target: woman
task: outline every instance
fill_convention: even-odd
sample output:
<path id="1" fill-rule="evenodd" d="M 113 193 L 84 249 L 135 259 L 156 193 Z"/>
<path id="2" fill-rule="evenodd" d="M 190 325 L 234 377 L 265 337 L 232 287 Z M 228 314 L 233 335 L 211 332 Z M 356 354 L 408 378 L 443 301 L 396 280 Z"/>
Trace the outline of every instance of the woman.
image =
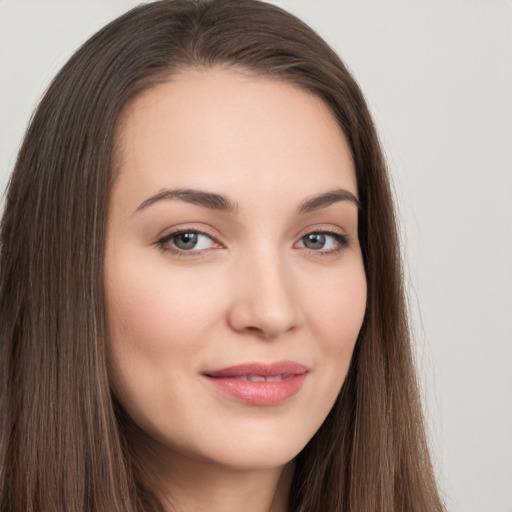
<path id="1" fill-rule="evenodd" d="M 310 28 L 276 7 L 255 0 L 171 1 L 154 2 L 132 10 L 97 33 L 70 59 L 51 85 L 31 122 L 11 180 L 2 224 L 1 283 L 1 510 L 153 511 L 178 510 L 409 511 L 442 510 L 428 454 L 410 351 L 395 223 L 388 181 L 375 130 L 360 90 L 338 57 Z"/>

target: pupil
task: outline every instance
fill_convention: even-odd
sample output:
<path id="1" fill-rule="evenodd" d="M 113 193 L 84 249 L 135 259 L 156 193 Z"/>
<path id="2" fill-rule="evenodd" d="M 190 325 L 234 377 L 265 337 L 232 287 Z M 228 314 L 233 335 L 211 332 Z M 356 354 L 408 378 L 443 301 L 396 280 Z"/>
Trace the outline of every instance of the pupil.
<path id="1" fill-rule="evenodd" d="M 324 247 L 325 243 L 325 235 L 324 235 L 320 233 L 314 233 L 312 234 L 306 235 L 303 240 L 305 247 L 312 249 L 321 249 Z"/>
<path id="2" fill-rule="evenodd" d="M 175 240 L 175 244 L 178 248 L 183 249 L 190 249 L 194 248 L 198 241 L 198 237 L 196 233 L 183 233 L 178 235 Z"/>

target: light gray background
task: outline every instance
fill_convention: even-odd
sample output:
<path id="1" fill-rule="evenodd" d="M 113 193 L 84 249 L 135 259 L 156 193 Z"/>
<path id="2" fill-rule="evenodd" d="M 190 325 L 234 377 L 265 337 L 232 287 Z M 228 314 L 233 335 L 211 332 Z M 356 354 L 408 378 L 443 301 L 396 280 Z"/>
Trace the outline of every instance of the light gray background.
<path id="1" fill-rule="evenodd" d="M 512 512 L 512 98 L 512 2 L 508 0 L 432 0 L 423 2 L 408 0 L 286 0 L 274 1 L 310 23 L 336 49 L 355 74 L 372 109 L 387 153 L 401 218 L 418 357 L 435 460 L 441 484 L 450 512 Z M 0 189 L 4 189 L 29 117 L 50 80 L 78 45 L 108 21 L 140 2 L 131 0 L 0 0 Z"/>

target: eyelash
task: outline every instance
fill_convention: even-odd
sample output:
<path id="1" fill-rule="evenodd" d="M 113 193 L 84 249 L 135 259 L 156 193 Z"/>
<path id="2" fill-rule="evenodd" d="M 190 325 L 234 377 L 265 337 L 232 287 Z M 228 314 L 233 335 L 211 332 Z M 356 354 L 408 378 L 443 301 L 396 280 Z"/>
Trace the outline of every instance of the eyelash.
<path id="1" fill-rule="evenodd" d="M 165 253 L 169 252 L 177 256 L 190 257 L 198 256 L 208 249 L 190 250 L 181 249 L 176 247 L 172 247 L 169 242 L 181 235 L 190 234 L 208 237 L 214 244 L 221 245 L 215 239 L 207 233 L 196 229 L 180 229 L 164 236 L 156 242 L 157 247 Z M 299 242 L 303 242 L 305 238 L 311 235 L 322 235 L 332 237 L 337 245 L 334 249 L 325 250 L 319 249 L 314 249 L 303 247 L 308 253 L 316 255 L 331 255 L 339 253 L 349 245 L 350 239 L 348 235 L 337 233 L 339 232 L 324 230 L 314 230 L 303 235 L 299 238 Z"/>
<path id="2" fill-rule="evenodd" d="M 176 231 L 172 232 L 158 240 L 156 244 L 163 252 L 167 253 L 169 252 L 173 254 L 178 256 L 189 257 L 199 256 L 204 250 L 186 250 L 171 246 L 169 243 L 171 240 L 175 239 L 181 235 L 188 234 L 192 234 L 207 237 L 212 240 L 213 244 L 218 244 L 214 237 L 211 236 L 207 233 L 200 230 L 194 229 L 181 229 Z"/>
<path id="3" fill-rule="evenodd" d="M 304 247 L 309 253 L 317 255 L 326 255 L 326 256 L 340 253 L 343 250 L 349 245 L 350 240 L 348 235 L 339 233 L 334 231 L 322 230 L 315 230 L 307 233 L 301 237 L 300 237 L 299 241 L 303 242 L 305 238 L 311 235 L 320 235 L 329 236 L 333 238 L 336 244 L 336 248 L 327 250 L 319 249 L 312 249 Z"/>

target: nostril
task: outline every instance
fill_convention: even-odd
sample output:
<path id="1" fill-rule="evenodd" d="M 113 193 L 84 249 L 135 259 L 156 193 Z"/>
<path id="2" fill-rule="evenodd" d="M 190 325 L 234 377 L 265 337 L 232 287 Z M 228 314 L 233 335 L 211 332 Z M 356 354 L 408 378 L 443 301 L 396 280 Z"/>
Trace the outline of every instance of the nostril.
<path id="1" fill-rule="evenodd" d="M 265 339 L 273 339 L 292 330 L 299 325 L 299 311 L 296 299 L 288 283 L 283 282 L 284 276 L 268 271 L 259 273 L 259 279 L 255 277 L 248 281 L 247 276 L 236 282 L 235 295 L 227 312 L 227 316 L 230 327 L 237 332 Z"/>

